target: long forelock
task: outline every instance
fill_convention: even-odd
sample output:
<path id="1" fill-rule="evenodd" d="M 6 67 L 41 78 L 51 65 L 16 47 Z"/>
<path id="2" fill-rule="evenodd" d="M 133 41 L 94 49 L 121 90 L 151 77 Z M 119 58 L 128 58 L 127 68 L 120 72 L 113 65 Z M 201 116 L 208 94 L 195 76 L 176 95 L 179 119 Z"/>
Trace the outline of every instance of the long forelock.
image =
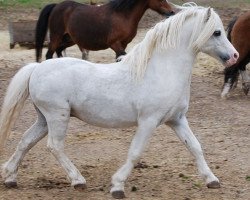
<path id="1" fill-rule="evenodd" d="M 146 35 L 144 39 L 139 44 L 135 45 L 133 49 L 123 58 L 121 62 L 129 66 L 131 70 L 131 74 L 133 78 L 137 82 L 142 80 L 146 71 L 149 59 L 150 59 L 154 50 L 159 52 L 171 48 L 173 49 L 179 47 L 180 41 L 181 32 L 184 23 L 188 18 L 195 17 L 195 28 L 191 36 L 189 46 L 188 48 L 192 48 L 196 52 L 198 52 L 201 46 L 210 38 L 213 33 L 215 29 L 215 17 L 216 13 L 211 9 L 211 15 L 207 20 L 207 9 L 195 7 L 185 9 L 176 15 L 155 25 L 155 27 L 149 30 Z"/>
<path id="2" fill-rule="evenodd" d="M 212 8 L 208 8 L 211 9 L 211 13 L 208 19 L 207 18 L 207 11 L 202 13 L 202 20 L 196 21 L 196 25 L 193 27 L 196 27 L 196 29 L 197 30 L 193 31 L 190 42 L 190 47 L 197 53 L 204 44 L 205 43 L 207 42 L 214 32 L 215 30 L 216 25 L 216 21 L 218 21 L 217 16 L 217 15 Z M 203 22 L 205 21 L 206 23 Z"/>

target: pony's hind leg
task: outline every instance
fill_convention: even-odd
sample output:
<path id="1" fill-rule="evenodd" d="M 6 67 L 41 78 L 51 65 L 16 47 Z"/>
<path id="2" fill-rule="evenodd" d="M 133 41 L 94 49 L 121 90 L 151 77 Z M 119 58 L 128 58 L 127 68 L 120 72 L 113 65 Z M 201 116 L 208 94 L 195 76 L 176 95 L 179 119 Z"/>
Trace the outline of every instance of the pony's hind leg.
<path id="1" fill-rule="evenodd" d="M 65 57 L 66 55 L 66 48 L 70 47 L 74 45 L 74 42 L 73 42 L 68 34 L 65 34 L 62 39 L 62 43 L 61 41 L 60 45 L 56 50 L 57 57 Z M 63 54 L 64 51 L 64 56 Z"/>
<path id="2" fill-rule="evenodd" d="M 136 133 L 134 137 L 130 146 L 126 162 L 113 176 L 112 179 L 112 185 L 111 192 L 113 197 L 117 199 L 120 199 L 125 197 L 124 190 L 124 185 L 135 164 L 138 162 L 141 155 L 149 139 L 156 127 L 158 123 L 156 120 L 148 119 L 149 120 L 144 120 L 140 122 Z"/>
<path id="3" fill-rule="evenodd" d="M 45 114 L 48 125 L 48 141 L 47 145 L 50 151 L 55 157 L 64 169 L 66 172 L 68 177 L 71 181 L 71 185 L 76 189 L 85 189 L 86 185 L 86 181 L 79 171 L 65 154 L 64 151 L 64 142 L 69 121 L 70 115 L 70 109 L 61 109 L 63 108 L 57 109 L 55 108 L 52 112 Z"/>
<path id="4" fill-rule="evenodd" d="M 52 33 L 51 32 L 50 38 L 50 42 L 48 46 L 48 50 L 46 54 L 46 59 L 51 59 L 53 58 L 53 54 L 56 52 L 58 56 L 58 57 L 62 57 L 62 51 L 68 47 L 66 39 L 64 43 L 64 38 L 63 34 L 60 34 L 56 35 Z"/>
<path id="5" fill-rule="evenodd" d="M 64 46 L 60 46 L 60 47 L 56 49 L 56 53 L 58 58 L 63 57 L 63 52 L 65 52 L 66 48 Z"/>
<path id="6" fill-rule="evenodd" d="M 26 153 L 39 141 L 47 134 L 47 123 L 44 117 L 37 108 L 38 117 L 37 120 L 33 125 L 33 126 L 28 129 L 23 136 L 16 149 L 16 150 L 9 160 L 2 166 L 2 175 L 5 181 L 6 188 L 7 187 L 16 187 L 17 185 L 16 179 L 17 175 L 18 167 Z"/>
<path id="7" fill-rule="evenodd" d="M 202 149 L 200 144 L 192 132 L 188 124 L 187 120 L 185 116 L 182 116 L 182 117 L 175 120 L 167 124 L 175 131 L 177 135 L 180 139 L 186 146 L 192 154 L 195 157 L 198 169 L 200 174 L 205 181 L 207 185 L 208 188 L 219 188 L 220 184 L 218 179 L 212 172 L 208 166 L 203 155 Z"/>

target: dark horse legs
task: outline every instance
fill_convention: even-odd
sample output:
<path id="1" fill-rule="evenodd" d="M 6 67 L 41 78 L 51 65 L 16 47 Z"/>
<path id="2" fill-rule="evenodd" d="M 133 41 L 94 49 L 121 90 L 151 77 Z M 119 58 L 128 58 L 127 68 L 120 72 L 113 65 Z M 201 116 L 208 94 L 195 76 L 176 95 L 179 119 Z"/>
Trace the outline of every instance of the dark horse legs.
<path id="1" fill-rule="evenodd" d="M 57 40 L 53 39 L 55 40 L 50 39 L 52 40 L 50 41 L 57 41 L 53 43 L 50 42 L 48 50 L 46 55 L 46 59 L 50 59 L 54 56 L 53 55 L 55 51 L 58 57 L 63 57 L 62 52 L 63 51 L 68 47 L 73 46 L 74 44 L 69 35 L 68 34 L 64 34 L 66 35 L 63 35 L 62 39 L 57 38 Z"/>
<path id="2" fill-rule="evenodd" d="M 228 86 L 228 90 L 230 90 L 236 87 L 237 85 L 239 74 L 243 75 L 242 76 L 242 88 L 245 94 L 247 95 L 249 91 L 250 87 L 249 79 L 248 77 L 245 77 L 247 72 L 246 71 L 246 65 L 249 63 L 250 59 L 248 55 L 247 57 L 238 63 L 232 66 L 225 69 L 225 73 L 224 84 L 223 90 L 225 90 Z"/>
<path id="3" fill-rule="evenodd" d="M 246 95 L 247 95 L 250 89 L 250 78 L 247 73 L 246 69 L 242 71 L 240 69 L 240 73 L 242 77 L 242 87 L 243 91 L 245 94 Z"/>
<path id="4" fill-rule="evenodd" d="M 62 39 L 62 43 L 61 41 L 59 48 L 58 46 L 55 51 L 51 49 L 53 48 L 51 47 L 49 47 L 49 48 L 46 55 L 46 59 L 51 59 L 53 56 L 54 52 L 56 52 L 58 58 L 59 57 L 63 57 L 62 52 L 67 48 L 71 46 L 75 45 L 75 44 L 72 40 L 68 34 L 65 34 Z M 84 50 L 79 49 L 82 51 L 82 59 L 86 60 L 87 58 L 88 60 L 88 52 L 90 51 L 83 49 Z"/>
<path id="5" fill-rule="evenodd" d="M 116 62 L 120 62 L 121 61 L 123 56 L 127 54 L 126 53 L 123 49 L 123 51 L 117 53 L 116 51 Z"/>
<path id="6" fill-rule="evenodd" d="M 237 66 L 233 65 L 233 66 L 226 68 L 224 74 L 225 72 L 224 83 L 224 87 L 227 84 L 229 84 L 230 88 L 231 89 L 236 87 L 237 85 L 239 74 L 239 68 Z"/>
<path id="7" fill-rule="evenodd" d="M 110 46 L 112 50 L 116 53 L 116 62 L 117 62 L 121 61 L 123 56 L 126 55 L 125 48 L 126 50 L 127 44 L 125 44 L 125 45 L 120 42 L 122 41 L 117 41 L 117 42 L 113 44 Z"/>
<path id="8" fill-rule="evenodd" d="M 49 47 L 46 55 L 46 59 L 50 59 L 53 58 L 53 55 L 56 51 L 57 57 L 63 57 L 62 52 L 63 51 L 67 48 L 74 45 L 76 43 L 74 43 L 69 35 L 70 34 L 64 34 L 61 40 L 59 37 L 51 39 L 51 41 L 55 41 L 53 43 L 51 42 L 49 43 Z M 117 42 L 113 45 L 111 47 L 116 53 L 116 60 L 117 62 L 121 61 L 122 57 L 122 56 L 126 55 L 125 49 L 126 47 L 126 45 L 122 45 L 119 40 L 119 42 Z M 79 47 L 82 52 L 82 57 L 83 59 L 87 59 L 88 54 L 88 50 L 82 49 Z M 51 38 L 53 37 L 52 35 Z"/>

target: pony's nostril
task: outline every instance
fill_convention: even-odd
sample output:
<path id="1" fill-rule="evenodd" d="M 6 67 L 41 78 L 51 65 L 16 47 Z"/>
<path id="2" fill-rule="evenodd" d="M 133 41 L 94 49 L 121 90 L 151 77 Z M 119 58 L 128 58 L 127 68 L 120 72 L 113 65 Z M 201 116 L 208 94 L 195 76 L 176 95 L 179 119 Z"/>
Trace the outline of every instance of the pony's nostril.
<path id="1" fill-rule="evenodd" d="M 238 59 L 238 54 L 236 53 L 234 53 L 234 58 L 237 59 Z"/>
<path id="2" fill-rule="evenodd" d="M 168 17 L 169 17 L 175 14 L 175 12 L 173 11 L 169 11 L 171 12 L 167 12 L 166 15 Z"/>

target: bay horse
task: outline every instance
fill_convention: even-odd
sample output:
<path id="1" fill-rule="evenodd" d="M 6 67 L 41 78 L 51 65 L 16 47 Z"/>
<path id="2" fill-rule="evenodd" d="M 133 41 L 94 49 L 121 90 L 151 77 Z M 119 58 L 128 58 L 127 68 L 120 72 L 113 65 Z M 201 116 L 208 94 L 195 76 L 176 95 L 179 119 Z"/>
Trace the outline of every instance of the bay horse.
<path id="1" fill-rule="evenodd" d="M 224 84 L 221 96 L 224 97 L 229 93 L 232 88 L 236 87 L 238 80 L 239 74 L 241 74 L 242 80 L 242 86 L 243 92 L 247 95 L 249 91 L 250 87 L 250 78 L 246 70 L 246 66 L 250 61 L 250 39 L 249 41 L 250 35 L 250 11 L 249 11 L 247 12 L 246 12 L 242 15 L 233 19 L 229 24 L 227 29 L 228 31 L 228 38 L 239 53 L 239 58 L 237 62 L 237 63 L 230 67 L 225 69 Z"/>
<path id="2" fill-rule="evenodd" d="M 2 173 L 5 185 L 9 187 L 17 185 L 16 179 L 19 165 L 27 152 L 41 139 L 48 135 L 47 147 L 65 170 L 73 187 L 78 188 L 85 188 L 86 180 L 64 153 L 64 144 L 68 123 L 71 116 L 76 117 L 92 125 L 109 128 L 123 128 L 137 126 L 137 130 L 130 146 L 125 164 L 113 175 L 111 193 L 114 198 L 125 198 L 124 185 L 134 166 L 139 160 L 144 149 L 155 129 L 162 124 L 170 126 L 196 159 L 198 169 L 208 188 L 220 188 L 220 183 L 206 163 L 201 146 L 189 126 L 186 116 L 188 109 L 190 97 L 190 89 L 192 69 L 198 53 L 203 52 L 219 60 L 227 67 L 237 63 L 238 53 L 227 38 L 220 18 L 212 8 L 190 7 L 184 9 L 172 17 L 158 23 L 155 27 L 148 31 L 144 39 L 138 44 L 119 62 L 107 64 L 98 64 L 74 58 L 57 58 L 44 61 L 40 63 L 31 63 L 22 68 L 13 78 L 8 88 L 4 101 L 0 118 L 0 146 L 2 150 L 10 132 L 11 128 L 19 115 L 26 99 L 30 96 L 37 112 L 37 121 L 24 134 L 13 155 L 3 166 Z"/>
<path id="3" fill-rule="evenodd" d="M 48 28 L 49 30 L 50 40 L 46 57 L 47 60 L 53 57 L 55 51 L 60 58 L 62 55 L 62 51 L 66 48 L 71 46 L 77 44 L 81 51 L 87 50 L 91 50 L 95 51 L 110 48 L 116 52 L 116 58 L 125 54 L 126 54 L 125 50 L 128 44 L 135 36 L 137 32 L 138 23 L 147 9 L 151 9 L 163 15 L 169 16 L 174 14 L 174 12 L 167 0 L 111 0 L 107 3 L 99 6 L 83 4 L 73 1 L 64 1 L 58 4 L 50 4 L 44 7 L 40 14 L 36 28 L 35 45 L 36 53 L 36 61 L 38 62 L 41 58 L 43 45 Z"/>

